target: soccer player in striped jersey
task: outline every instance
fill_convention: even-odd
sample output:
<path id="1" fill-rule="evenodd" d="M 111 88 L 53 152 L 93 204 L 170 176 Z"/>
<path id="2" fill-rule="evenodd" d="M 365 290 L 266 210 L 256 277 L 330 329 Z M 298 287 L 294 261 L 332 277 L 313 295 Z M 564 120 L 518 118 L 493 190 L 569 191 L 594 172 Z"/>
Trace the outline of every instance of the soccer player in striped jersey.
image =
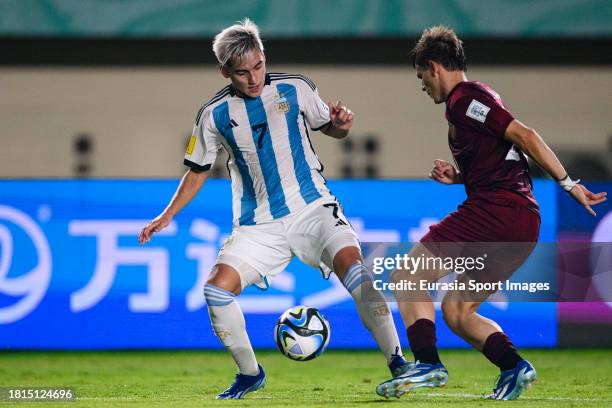
<path id="1" fill-rule="evenodd" d="M 174 217 L 201 189 L 220 149 L 228 151 L 233 201 L 233 232 L 222 247 L 204 290 L 212 326 L 217 336 L 232 355 L 238 367 L 238 375 L 228 389 L 218 395 L 218 399 L 242 398 L 245 394 L 263 387 L 266 378 L 263 368 L 257 362 L 246 331 L 244 317 L 235 297 L 251 284 L 266 288 L 272 277 L 283 271 L 295 254 L 306 264 L 320 268 L 326 277 L 333 271 L 351 294 L 364 324 L 373 335 L 386 358 L 388 366 L 394 377 L 408 370 L 409 365 L 402 356 L 398 336 L 387 304 L 381 294 L 361 293 L 372 281 L 363 263 L 358 238 L 345 217 L 338 201 L 328 190 L 322 172 L 323 168 L 310 143 L 309 132 L 319 130 L 329 136 L 340 139 L 346 136 L 353 123 L 353 113 L 341 103 L 323 103 L 312 80 L 301 75 L 266 73 L 266 60 L 257 27 L 248 19 L 224 30 L 215 37 L 213 50 L 219 62 L 221 74 L 231 82 L 204 105 L 197 114 L 193 133 L 183 162 L 189 167 L 168 207 L 144 228 L 139 237 L 140 243 L 145 244 L 154 233 L 166 227 Z"/>

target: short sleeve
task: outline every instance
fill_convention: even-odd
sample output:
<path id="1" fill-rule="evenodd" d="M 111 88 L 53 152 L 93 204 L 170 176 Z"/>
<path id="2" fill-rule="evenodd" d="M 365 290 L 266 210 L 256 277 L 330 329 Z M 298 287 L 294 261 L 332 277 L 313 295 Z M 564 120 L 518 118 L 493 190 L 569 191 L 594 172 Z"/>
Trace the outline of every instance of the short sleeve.
<path id="1" fill-rule="evenodd" d="M 457 124 L 479 129 L 486 130 L 488 134 L 498 137 L 504 137 L 505 132 L 510 123 L 514 120 L 514 116 L 505 108 L 500 100 L 488 95 L 484 93 L 480 93 L 473 95 L 467 95 L 460 98 L 452 105 L 450 114 L 453 121 Z"/>
<path id="2" fill-rule="evenodd" d="M 206 171 L 210 169 L 214 163 L 218 152 L 222 147 L 219 135 L 212 121 L 210 109 L 205 111 L 198 115 L 184 158 L 184 165 L 185 165 L 196 171 Z"/>
<path id="3" fill-rule="evenodd" d="M 316 87 L 304 86 L 303 85 L 302 90 L 304 102 L 302 108 L 309 126 L 316 131 L 322 129 L 331 122 L 329 108 L 325 102 L 320 97 Z"/>

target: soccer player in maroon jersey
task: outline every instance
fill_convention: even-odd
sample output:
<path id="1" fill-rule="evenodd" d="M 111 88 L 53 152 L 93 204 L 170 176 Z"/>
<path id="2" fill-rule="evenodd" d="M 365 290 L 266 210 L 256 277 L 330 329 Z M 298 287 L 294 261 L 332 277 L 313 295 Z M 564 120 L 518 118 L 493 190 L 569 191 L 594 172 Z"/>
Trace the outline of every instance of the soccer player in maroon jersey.
<path id="1" fill-rule="evenodd" d="M 525 153 L 556 180 L 560 186 L 591 214 L 595 216 L 592 206 L 606 200 L 606 193 L 594 194 L 578 182 L 571 179 L 555 155 L 538 134 L 515 118 L 505 106 L 499 95 L 489 85 L 467 79 L 465 57 L 461 41 L 451 29 L 440 25 L 425 30 L 412 51 L 413 64 L 424 91 L 438 104 L 446 103 L 446 119 L 449 125 L 448 142 L 456 165 L 439 159 L 435 161 L 430 178 L 444 184 L 464 184 L 468 198 L 456 210 L 433 227 L 411 251 L 410 256 L 439 256 L 444 245 L 463 243 L 463 248 L 478 248 L 478 243 L 523 243 L 522 249 L 506 255 L 508 261 L 495 264 L 486 272 L 506 279 L 526 260 L 538 237 L 540 223 L 539 208 L 533 194 Z M 517 398 L 536 378 L 536 372 L 532 365 L 521 357 L 508 337 L 497 323 L 476 313 L 480 305 L 494 290 L 482 294 L 449 292 L 441 303 L 444 320 L 453 331 L 482 353 L 494 364 L 500 368 L 501 374 L 490 398 L 504 400 Z M 395 292 L 415 361 L 412 370 L 399 377 L 380 384 L 377 388 L 378 395 L 398 397 L 417 387 L 444 386 L 449 376 L 439 357 L 436 346 L 434 306 L 427 292 L 423 291 L 408 301 L 403 293 Z M 398 269 L 391 276 L 396 281 L 413 277 L 435 281 L 453 271 L 418 270 L 412 276 Z"/>

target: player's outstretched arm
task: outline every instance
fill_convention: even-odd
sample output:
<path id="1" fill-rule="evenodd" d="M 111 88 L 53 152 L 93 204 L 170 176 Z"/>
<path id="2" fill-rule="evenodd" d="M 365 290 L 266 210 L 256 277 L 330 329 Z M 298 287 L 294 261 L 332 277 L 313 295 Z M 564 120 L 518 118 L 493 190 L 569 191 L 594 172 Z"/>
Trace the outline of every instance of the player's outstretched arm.
<path id="1" fill-rule="evenodd" d="M 592 206 L 606 201 L 607 192 L 593 193 L 579 183 L 580 180 L 574 181 L 570 178 L 557 157 L 535 130 L 531 129 L 515 119 L 510 124 L 506 130 L 505 134 L 505 138 L 516 145 L 557 181 L 562 188 L 567 192 L 592 215 L 597 216 Z"/>
<path id="2" fill-rule="evenodd" d="M 434 162 L 434 166 L 429 175 L 430 178 L 443 184 L 463 184 L 463 178 L 457 169 L 450 163 L 444 160 L 436 159 Z"/>
<path id="3" fill-rule="evenodd" d="M 158 232 L 168 226 L 176 214 L 190 202 L 195 197 L 202 187 L 209 175 L 209 171 L 196 172 L 191 169 L 186 172 L 170 202 L 163 212 L 154 219 L 146 226 L 142 230 L 138 238 L 140 244 L 143 245 L 149 241 L 154 233 Z"/>
<path id="4" fill-rule="evenodd" d="M 327 103 L 330 113 L 330 123 L 328 126 L 321 130 L 324 134 L 336 138 L 341 139 L 347 136 L 350 129 L 353 123 L 353 112 L 349 109 L 340 101 L 335 104 L 329 101 Z"/>

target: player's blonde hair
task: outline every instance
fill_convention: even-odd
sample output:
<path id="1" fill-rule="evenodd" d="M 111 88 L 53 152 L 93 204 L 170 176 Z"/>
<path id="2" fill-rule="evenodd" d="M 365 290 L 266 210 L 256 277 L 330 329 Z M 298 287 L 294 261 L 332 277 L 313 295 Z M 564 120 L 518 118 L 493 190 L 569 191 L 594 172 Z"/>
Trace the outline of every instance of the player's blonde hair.
<path id="1" fill-rule="evenodd" d="M 236 24 L 226 28 L 215 36 L 212 47 L 216 57 L 221 66 L 230 67 L 234 64 L 242 59 L 247 54 L 254 50 L 265 51 L 259 35 L 259 28 L 250 19 L 246 18 Z"/>

